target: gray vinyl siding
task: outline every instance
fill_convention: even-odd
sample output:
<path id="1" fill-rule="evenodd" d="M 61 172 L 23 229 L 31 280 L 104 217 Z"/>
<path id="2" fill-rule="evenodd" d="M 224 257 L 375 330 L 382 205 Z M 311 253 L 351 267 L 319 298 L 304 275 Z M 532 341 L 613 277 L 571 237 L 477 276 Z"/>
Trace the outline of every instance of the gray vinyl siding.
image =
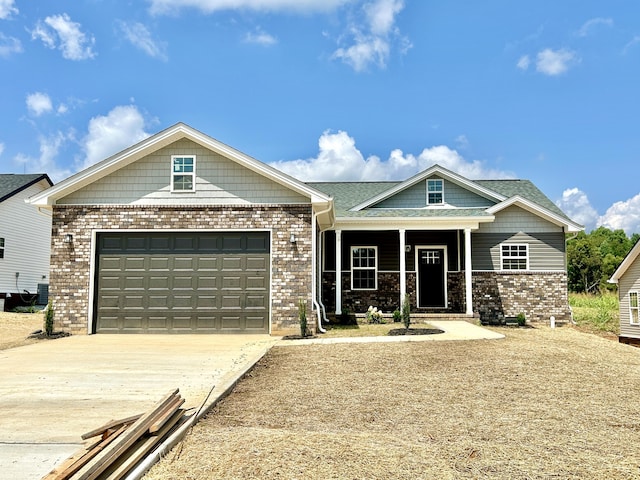
<path id="1" fill-rule="evenodd" d="M 472 235 L 472 269 L 478 271 L 484 271 L 501 270 L 501 243 L 508 243 L 527 244 L 529 249 L 529 267 L 531 271 L 557 271 L 566 269 L 565 254 L 565 239 L 562 233 L 521 233 L 478 233 Z"/>
<path id="2" fill-rule="evenodd" d="M 556 225 L 532 213 L 517 206 L 511 206 L 501 211 L 496 214 L 495 222 L 482 224 L 479 230 L 480 233 L 526 232 L 531 233 L 543 233 L 554 232 L 563 233 L 562 227 Z"/>
<path id="3" fill-rule="evenodd" d="M 629 291 L 636 291 L 640 292 L 640 257 L 637 257 L 636 259 L 619 280 L 618 285 L 620 304 L 620 337 L 640 338 L 640 325 L 630 325 L 629 300 Z"/>
<path id="4" fill-rule="evenodd" d="M 214 204 L 218 205 L 267 204 L 286 204 L 309 203 L 309 199 L 238 164 L 187 139 L 183 139 L 159 150 L 59 200 L 57 204 L 79 205 L 98 204 L 167 205 L 191 205 Z M 196 155 L 196 191 L 189 193 L 171 193 L 171 155 L 184 155 Z"/>
<path id="5" fill-rule="evenodd" d="M 472 192 L 450 181 L 444 180 L 444 201 L 446 205 L 460 208 L 489 207 L 496 203 Z M 375 205 L 373 208 L 422 208 L 426 206 L 426 180 L 423 180 L 418 183 Z"/>

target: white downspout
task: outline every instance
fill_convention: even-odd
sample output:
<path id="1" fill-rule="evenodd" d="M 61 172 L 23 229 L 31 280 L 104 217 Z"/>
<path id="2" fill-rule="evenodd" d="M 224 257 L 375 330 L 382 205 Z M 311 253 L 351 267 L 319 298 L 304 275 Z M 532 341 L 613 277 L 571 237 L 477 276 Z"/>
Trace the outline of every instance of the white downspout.
<path id="1" fill-rule="evenodd" d="M 471 239 L 471 230 L 467 227 L 464 231 L 465 239 L 465 287 L 466 309 L 466 315 L 473 315 L 472 280 L 472 262 Z"/>
<path id="2" fill-rule="evenodd" d="M 321 312 L 321 307 L 319 301 L 320 293 L 318 287 L 318 272 L 321 272 L 320 263 L 321 259 L 318 254 L 318 235 L 328 229 L 333 227 L 333 224 L 325 229 L 319 231 L 316 227 L 317 221 L 317 217 L 322 214 L 329 212 L 333 207 L 333 202 L 330 202 L 328 207 L 326 209 L 319 212 L 314 212 L 312 216 L 312 226 L 313 230 L 312 239 L 312 300 L 315 310 L 316 308 L 317 324 L 317 328 L 321 333 L 325 333 L 327 331 L 322 327 Z"/>

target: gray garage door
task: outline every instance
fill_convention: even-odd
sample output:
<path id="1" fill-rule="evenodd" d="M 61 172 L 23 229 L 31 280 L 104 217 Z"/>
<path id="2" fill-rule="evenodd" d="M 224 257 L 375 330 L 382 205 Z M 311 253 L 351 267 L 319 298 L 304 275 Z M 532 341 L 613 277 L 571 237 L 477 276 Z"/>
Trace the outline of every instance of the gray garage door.
<path id="1" fill-rule="evenodd" d="M 269 236 L 267 232 L 235 232 L 125 233 L 99 233 L 97 244 L 97 259 L 95 307 L 95 332 L 103 333 L 269 333 L 269 296 L 270 274 Z"/>

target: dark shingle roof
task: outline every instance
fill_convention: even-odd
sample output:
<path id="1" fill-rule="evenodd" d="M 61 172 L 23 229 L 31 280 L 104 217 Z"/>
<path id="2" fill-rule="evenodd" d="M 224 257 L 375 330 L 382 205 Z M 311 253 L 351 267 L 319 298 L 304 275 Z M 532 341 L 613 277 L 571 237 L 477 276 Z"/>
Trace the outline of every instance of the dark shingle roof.
<path id="1" fill-rule="evenodd" d="M 0 174 L 0 202 L 5 200 L 43 179 L 46 179 L 50 185 L 54 185 L 46 174 Z"/>
<path id="2" fill-rule="evenodd" d="M 394 187 L 403 182 L 310 182 L 308 185 L 333 197 L 337 216 L 344 217 L 438 217 L 448 216 L 455 217 L 487 215 L 485 208 L 469 208 L 417 209 L 366 209 L 356 212 L 351 212 L 350 209 L 381 193 Z M 516 180 L 474 180 L 477 184 L 507 198 L 518 195 L 567 219 L 565 214 L 529 180 L 514 179 Z"/>

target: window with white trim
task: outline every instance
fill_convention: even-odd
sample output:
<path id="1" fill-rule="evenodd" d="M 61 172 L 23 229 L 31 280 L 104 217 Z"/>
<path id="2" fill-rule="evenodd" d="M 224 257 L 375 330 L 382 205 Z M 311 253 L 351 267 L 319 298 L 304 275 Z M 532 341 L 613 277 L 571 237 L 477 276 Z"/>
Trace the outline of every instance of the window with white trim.
<path id="1" fill-rule="evenodd" d="M 0 259 L 4 258 L 5 248 L 5 238 L 0 238 Z"/>
<path id="2" fill-rule="evenodd" d="M 196 159 L 195 155 L 172 155 L 171 160 L 171 192 L 195 192 L 195 179 Z"/>
<path id="3" fill-rule="evenodd" d="M 353 290 L 373 290 L 377 289 L 377 247 L 363 246 L 355 246 L 351 248 L 351 272 L 352 284 L 351 286 Z"/>
<path id="4" fill-rule="evenodd" d="M 634 325 L 640 324 L 640 312 L 638 300 L 638 291 L 629 291 L 629 308 L 630 324 L 636 324 Z"/>
<path id="5" fill-rule="evenodd" d="M 502 270 L 528 270 L 529 268 L 528 244 L 501 244 L 501 266 Z"/>
<path id="6" fill-rule="evenodd" d="M 440 205 L 444 203 L 444 196 L 443 179 L 427 179 L 427 205 Z"/>

